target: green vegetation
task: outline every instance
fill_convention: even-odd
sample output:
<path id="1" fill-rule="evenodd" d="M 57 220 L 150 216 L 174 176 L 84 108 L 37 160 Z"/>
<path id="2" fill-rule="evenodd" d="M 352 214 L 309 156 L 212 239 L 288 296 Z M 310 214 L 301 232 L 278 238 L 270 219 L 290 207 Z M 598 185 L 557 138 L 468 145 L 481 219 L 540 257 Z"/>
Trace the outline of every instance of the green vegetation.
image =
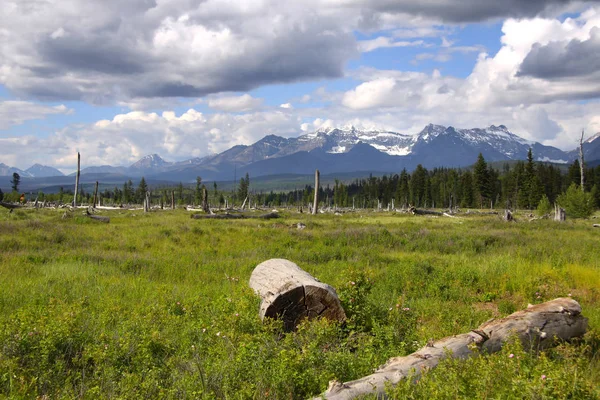
<path id="1" fill-rule="evenodd" d="M 600 252 L 598 233 L 587 220 L 569 220 L 563 224 L 545 220 L 508 224 L 495 217 L 432 218 L 382 213 L 349 213 L 341 216 L 286 213 L 280 220 L 192 220 L 184 210 L 143 213 L 132 211 L 103 212 L 112 218 L 108 226 L 78 215 L 62 220 L 62 211 L 44 210 L 4 210 L 0 219 L 0 398 L 161 398 L 302 399 L 322 392 L 332 378 L 345 381 L 367 375 L 390 357 L 408 354 L 432 339 L 469 331 L 485 321 L 559 296 L 571 296 L 581 303 L 591 331 L 582 339 L 539 354 L 525 354 L 515 344 L 498 354 L 467 361 L 447 361 L 414 384 L 405 383 L 390 392 L 395 398 L 600 398 L 600 388 Z M 246 284 L 255 265 L 272 257 L 290 259 L 322 281 L 336 288 L 350 319 L 343 325 L 322 321 L 304 322 L 296 332 L 285 334 L 277 322 L 262 324 L 258 317 L 259 300 Z M 295 229 L 296 222 L 306 223 L 306 230 Z"/>
<path id="2" fill-rule="evenodd" d="M 582 190 L 573 182 L 564 194 L 558 196 L 557 203 L 564 208 L 568 216 L 575 218 L 587 218 L 593 214 L 595 206 L 593 197 L 591 193 L 580 191 Z"/>

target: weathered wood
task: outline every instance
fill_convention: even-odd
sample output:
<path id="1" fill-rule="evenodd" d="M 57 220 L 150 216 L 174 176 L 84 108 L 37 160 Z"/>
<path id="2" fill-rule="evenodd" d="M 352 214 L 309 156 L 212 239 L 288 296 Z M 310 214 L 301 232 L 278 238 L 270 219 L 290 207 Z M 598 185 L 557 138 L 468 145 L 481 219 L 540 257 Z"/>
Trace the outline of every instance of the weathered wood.
<path id="1" fill-rule="evenodd" d="M 88 215 L 88 217 L 94 220 L 105 223 L 109 223 L 110 222 L 110 218 L 106 216 Z"/>
<path id="2" fill-rule="evenodd" d="M 175 208 L 175 193 L 173 190 L 171 193 L 171 207 L 173 211 Z"/>
<path id="3" fill-rule="evenodd" d="M 318 195 L 320 184 L 320 173 L 318 169 L 315 172 L 315 187 L 314 200 L 312 210 L 312 214 L 315 215 L 318 213 L 318 205 L 319 199 Z"/>
<path id="4" fill-rule="evenodd" d="M 582 192 L 585 192 L 585 179 L 584 172 L 585 174 L 584 159 L 584 153 L 583 149 L 584 137 L 584 131 L 582 128 L 582 131 L 579 143 L 579 153 L 580 175 L 580 188 Z"/>
<path id="5" fill-rule="evenodd" d="M 562 222 L 566 220 L 566 213 L 564 209 L 562 208 L 557 204 L 555 204 L 555 213 L 554 220 L 560 222 Z"/>
<path id="6" fill-rule="evenodd" d="M 79 186 L 80 176 L 80 154 L 78 151 L 77 156 L 77 169 L 75 186 L 75 190 L 73 202 L 73 207 L 76 208 L 77 206 L 77 198 Z"/>
<path id="7" fill-rule="evenodd" d="M 600 228 L 600 224 L 593 224 L 593 227 L 598 228 Z"/>
<path id="8" fill-rule="evenodd" d="M 394 385 L 413 374 L 418 376 L 424 370 L 436 367 L 442 359 L 448 357 L 464 359 L 479 353 L 474 348 L 484 353 L 498 352 L 506 342 L 515 337 L 521 341 L 525 350 L 541 350 L 552 346 L 561 341 L 583 336 L 587 328 L 587 319 L 581 315 L 581 306 L 572 298 L 559 298 L 548 302 L 536 305 L 512 314 L 505 318 L 486 322 L 477 329 L 470 332 L 438 340 L 407 356 L 392 358 L 373 374 L 354 381 L 343 383 L 332 381 L 323 397 L 330 400 L 346 400 L 370 394 L 384 395 L 386 385 Z"/>
<path id="9" fill-rule="evenodd" d="M 0 202 L 0 206 L 11 210 L 19 208 L 22 208 L 25 207 L 19 204 L 14 204 L 2 202 Z"/>
<path id="10" fill-rule="evenodd" d="M 504 218 L 503 216 L 504 221 L 510 222 L 514 221 L 514 218 L 512 212 L 510 210 L 506 209 L 504 213 Z"/>
<path id="11" fill-rule="evenodd" d="M 444 214 L 443 213 L 435 211 L 428 210 L 418 209 L 413 206 L 412 205 L 409 209 L 409 213 L 413 214 L 414 215 L 434 215 L 441 216 Z"/>
<path id="12" fill-rule="evenodd" d="M 267 317 L 283 320 L 285 330 L 292 331 L 303 319 L 321 317 L 344 322 L 346 316 L 336 293 L 332 287 L 319 281 L 294 263 L 284 259 L 270 259 L 258 265 L 251 274 L 249 285 L 262 299 L 259 312 L 260 319 Z"/>
<path id="13" fill-rule="evenodd" d="M 208 192 L 205 186 L 202 189 L 202 208 L 205 213 L 209 213 L 210 212 L 208 202 Z"/>
<path id="14" fill-rule="evenodd" d="M 96 180 L 94 194 L 93 199 L 93 203 L 92 207 L 96 207 L 98 204 L 98 190 L 99 182 L 97 181 Z"/>
<path id="15" fill-rule="evenodd" d="M 193 219 L 254 219 L 273 219 L 281 217 L 277 212 L 272 212 L 267 214 L 259 215 L 255 215 L 233 214 L 228 213 L 222 214 L 192 214 L 191 217 Z"/>

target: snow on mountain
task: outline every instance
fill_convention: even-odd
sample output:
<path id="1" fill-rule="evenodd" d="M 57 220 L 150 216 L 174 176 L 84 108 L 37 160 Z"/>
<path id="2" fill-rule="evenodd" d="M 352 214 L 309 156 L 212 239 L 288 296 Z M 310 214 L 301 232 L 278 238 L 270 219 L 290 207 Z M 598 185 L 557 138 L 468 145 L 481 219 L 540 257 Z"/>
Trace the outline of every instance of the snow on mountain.
<path id="1" fill-rule="evenodd" d="M 19 174 L 21 178 L 22 177 L 32 177 L 32 175 L 26 171 L 21 170 L 17 168 L 11 167 L 5 164 L 1 163 L 0 164 L 0 176 L 12 176 L 15 172 Z"/>
<path id="2" fill-rule="evenodd" d="M 35 164 L 25 171 L 33 177 L 44 177 L 61 176 L 65 175 L 60 171 L 55 168 L 39 164 Z"/>
<path id="3" fill-rule="evenodd" d="M 128 168 L 135 170 L 150 169 L 159 169 L 167 167 L 173 163 L 167 162 L 163 159 L 157 154 L 152 154 L 144 157 L 139 160 L 135 163 Z"/>

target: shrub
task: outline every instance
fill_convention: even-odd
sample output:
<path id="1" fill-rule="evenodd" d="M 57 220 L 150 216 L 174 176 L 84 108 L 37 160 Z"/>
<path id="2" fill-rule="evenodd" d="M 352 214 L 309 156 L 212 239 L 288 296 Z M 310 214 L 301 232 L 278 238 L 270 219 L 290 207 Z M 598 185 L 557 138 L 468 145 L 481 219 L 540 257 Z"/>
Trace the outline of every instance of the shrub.
<path id="1" fill-rule="evenodd" d="M 565 193 L 561 194 L 557 199 L 557 203 L 564 208 L 568 216 L 574 218 L 586 218 L 592 215 L 594 209 L 593 200 L 591 194 L 587 192 L 582 192 L 576 184 L 572 184 Z"/>
<path id="2" fill-rule="evenodd" d="M 539 203 L 537 207 L 537 215 L 541 217 L 547 215 L 552 211 L 552 207 L 550 202 L 547 196 L 544 194 Z"/>

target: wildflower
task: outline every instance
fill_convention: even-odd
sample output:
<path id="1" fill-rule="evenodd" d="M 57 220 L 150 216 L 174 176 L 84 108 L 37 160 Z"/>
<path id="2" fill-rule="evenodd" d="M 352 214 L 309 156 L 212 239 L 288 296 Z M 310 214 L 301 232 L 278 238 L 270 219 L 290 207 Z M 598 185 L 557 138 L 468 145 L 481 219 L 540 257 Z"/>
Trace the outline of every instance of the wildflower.
<path id="1" fill-rule="evenodd" d="M 221 334 L 222 333 L 218 332 L 217 331 L 216 336 L 220 336 Z"/>
<path id="2" fill-rule="evenodd" d="M 405 307 L 401 310 L 406 311 L 410 311 L 410 308 L 409 307 Z"/>
<path id="3" fill-rule="evenodd" d="M 353 281 L 351 281 L 350 284 L 354 286 L 356 283 Z"/>
<path id="4" fill-rule="evenodd" d="M 238 317 L 239 317 L 239 313 L 235 313 L 235 316 Z"/>
<path id="5" fill-rule="evenodd" d="M 175 304 L 180 305 L 180 302 L 179 301 Z"/>
<path id="6" fill-rule="evenodd" d="M 573 295 L 570 293 L 568 293 L 568 297 L 571 297 Z"/>
<path id="7" fill-rule="evenodd" d="M 546 375 L 541 375 L 541 379 L 544 380 L 546 379 Z"/>
<path id="8" fill-rule="evenodd" d="M 202 331 L 203 333 L 206 332 L 206 328 L 203 328 Z"/>
<path id="9" fill-rule="evenodd" d="M 513 356 L 515 355 L 511 353 L 508 357 L 511 358 L 515 357 Z"/>
<path id="10" fill-rule="evenodd" d="M 392 311 L 393 308 L 391 307 L 390 306 L 389 311 Z"/>

